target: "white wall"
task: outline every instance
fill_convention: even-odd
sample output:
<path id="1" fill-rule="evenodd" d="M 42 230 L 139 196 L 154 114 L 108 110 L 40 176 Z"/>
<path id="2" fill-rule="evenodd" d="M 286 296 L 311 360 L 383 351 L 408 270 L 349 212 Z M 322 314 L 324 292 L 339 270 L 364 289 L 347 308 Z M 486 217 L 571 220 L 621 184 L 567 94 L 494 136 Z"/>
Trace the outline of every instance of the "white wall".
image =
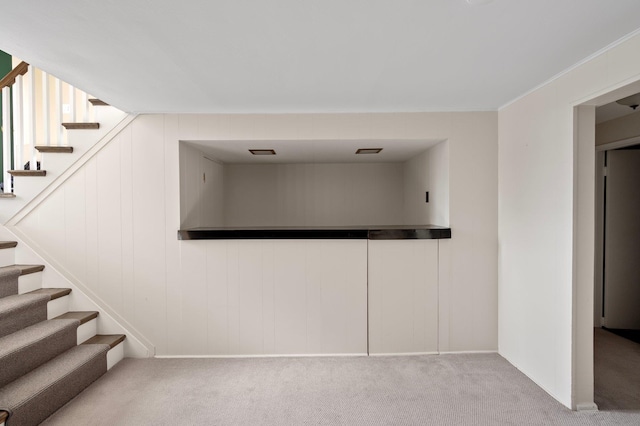
<path id="1" fill-rule="evenodd" d="M 176 233 L 180 226 L 179 140 L 234 139 L 314 139 L 429 138 L 449 140 L 450 176 L 450 221 L 453 237 L 442 246 L 439 260 L 440 306 L 440 351 L 497 350 L 497 113 L 487 112 L 464 113 L 247 115 L 141 115 L 60 187 L 15 225 L 28 238 L 35 249 L 57 262 L 61 272 L 82 282 L 139 332 L 155 345 L 157 353 L 167 355 L 201 351 L 200 342 L 207 338 L 198 321 L 207 315 L 208 270 L 205 263 L 193 261 L 193 247 L 203 251 L 208 244 L 178 241 Z"/>
<path id="2" fill-rule="evenodd" d="M 575 123 L 573 107 L 640 78 L 640 36 L 637 35 L 499 110 L 499 241 L 500 245 L 499 258 L 500 353 L 566 406 L 589 406 L 593 401 L 592 341 L 593 283 L 593 255 L 589 263 L 589 246 L 593 250 L 593 206 L 594 154 L 595 124 L 583 121 L 594 111 L 587 111 Z M 572 335 L 572 324 L 575 320 L 579 329 Z M 573 132 L 582 125 L 583 137 Z M 572 368 L 578 373 L 572 383 Z"/>
<path id="3" fill-rule="evenodd" d="M 403 165 L 399 163 L 339 163 L 327 164 L 225 165 L 224 177 L 225 183 L 225 226 L 336 226 L 359 225 L 396 225 L 402 223 L 403 195 L 402 191 Z"/>
<path id="4" fill-rule="evenodd" d="M 430 148 L 423 153 L 409 160 L 404 163 L 404 224 L 428 224 L 444 226 L 449 226 L 449 144 L 447 140 Z M 429 191 L 429 203 L 426 202 L 425 192 Z"/>
<path id="5" fill-rule="evenodd" d="M 224 186 L 223 165 L 209 159 L 201 152 L 195 148 L 185 143 L 179 143 L 180 171 L 180 208 L 181 228 L 208 227 L 224 226 Z"/>

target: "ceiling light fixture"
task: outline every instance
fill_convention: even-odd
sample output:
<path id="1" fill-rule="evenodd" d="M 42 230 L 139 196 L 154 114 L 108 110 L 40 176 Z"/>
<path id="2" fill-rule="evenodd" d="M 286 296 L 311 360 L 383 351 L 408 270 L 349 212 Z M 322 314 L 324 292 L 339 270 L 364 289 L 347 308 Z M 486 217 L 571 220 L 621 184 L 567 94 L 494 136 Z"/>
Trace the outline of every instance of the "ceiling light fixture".
<path id="1" fill-rule="evenodd" d="M 359 148 L 361 149 L 357 149 L 356 154 L 377 154 L 381 152 L 383 148 Z"/>
<path id="2" fill-rule="evenodd" d="M 615 102 L 621 105 L 628 106 L 634 110 L 640 106 L 640 93 L 638 93 L 618 100 Z"/>
<path id="3" fill-rule="evenodd" d="M 249 152 L 254 155 L 276 155 L 276 153 L 274 149 L 249 149 Z"/>

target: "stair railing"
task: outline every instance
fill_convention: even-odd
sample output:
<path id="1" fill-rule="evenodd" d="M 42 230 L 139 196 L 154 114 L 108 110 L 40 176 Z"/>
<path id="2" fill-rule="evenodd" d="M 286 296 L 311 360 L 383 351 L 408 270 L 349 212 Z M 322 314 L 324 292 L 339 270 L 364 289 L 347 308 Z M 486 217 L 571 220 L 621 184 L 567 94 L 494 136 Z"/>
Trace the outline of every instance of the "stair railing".
<path id="1" fill-rule="evenodd" d="M 24 62 L 22 62 L 0 80 L 0 88 L 2 92 L 2 115 L 0 123 L 2 129 L 3 175 L 3 194 L 12 194 L 12 188 L 10 170 L 36 170 L 40 164 L 40 155 L 35 146 L 67 146 L 68 142 L 66 132 L 62 124 L 66 122 L 84 122 L 95 121 L 93 105 L 88 101 L 88 94 Z"/>

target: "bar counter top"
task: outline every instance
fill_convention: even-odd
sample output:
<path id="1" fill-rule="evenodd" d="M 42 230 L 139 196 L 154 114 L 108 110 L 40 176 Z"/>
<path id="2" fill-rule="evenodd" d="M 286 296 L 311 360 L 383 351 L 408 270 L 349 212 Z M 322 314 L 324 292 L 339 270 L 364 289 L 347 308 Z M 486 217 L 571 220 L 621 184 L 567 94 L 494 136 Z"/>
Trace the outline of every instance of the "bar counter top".
<path id="1" fill-rule="evenodd" d="M 244 239 L 359 239 L 382 240 L 421 239 L 451 239 L 451 228 L 433 225 L 391 225 L 389 226 L 337 226 L 315 227 L 233 227 L 199 228 L 182 229 L 178 231 L 178 240 L 221 240 Z"/>

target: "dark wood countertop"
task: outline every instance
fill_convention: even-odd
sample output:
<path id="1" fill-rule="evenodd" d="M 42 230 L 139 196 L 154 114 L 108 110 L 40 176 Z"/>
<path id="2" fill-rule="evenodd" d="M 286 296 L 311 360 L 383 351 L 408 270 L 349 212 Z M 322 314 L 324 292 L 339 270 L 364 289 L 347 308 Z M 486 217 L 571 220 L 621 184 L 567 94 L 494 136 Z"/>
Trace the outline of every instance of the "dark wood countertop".
<path id="1" fill-rule="evenodd" d="M 316 227 L 230 227 L 182 229 L 178 231 L 178 240 L 247 239 L 360 239 L 383 240 L 418 239 L 451 239 L 451 228 L 432 225 L 393 225 L 391 226 L 338 226 Z"/>

